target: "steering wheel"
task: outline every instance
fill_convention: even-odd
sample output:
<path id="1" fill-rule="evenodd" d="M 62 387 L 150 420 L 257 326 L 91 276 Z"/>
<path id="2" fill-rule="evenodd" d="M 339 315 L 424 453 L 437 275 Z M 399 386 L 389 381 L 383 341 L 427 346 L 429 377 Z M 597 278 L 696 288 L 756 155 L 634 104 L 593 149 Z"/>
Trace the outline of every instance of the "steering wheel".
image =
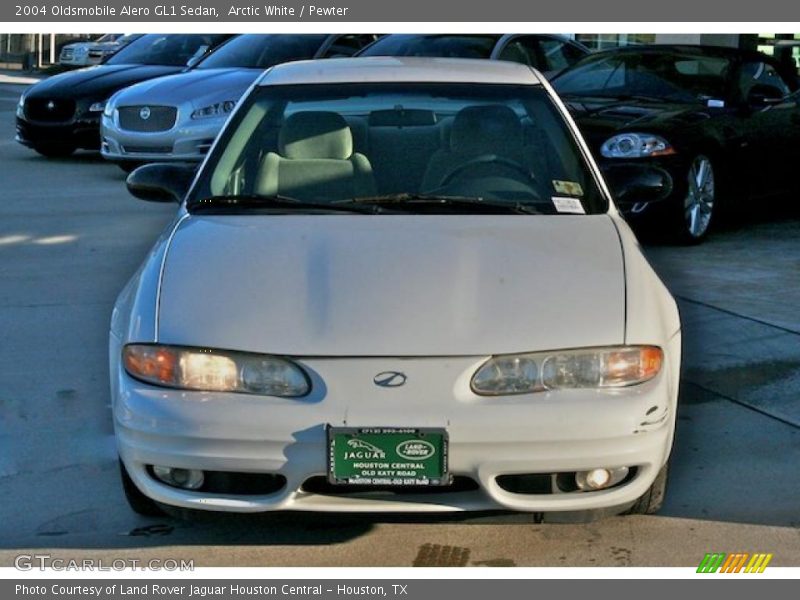
<path id="1" fill-rule="evenodd" d="M 500 165 L 517 172 L 522 175 L 523 181 L 535 183 L 535 177 L 525 166 L 515 160 L 494 154 L 484 154 L 476 157 L 456 167 L 441 180 L 439 187 L 445 187 L 452 183 L 452 181 L 462 174 L 463 172 L 481 165 L 494 164 Z"/>

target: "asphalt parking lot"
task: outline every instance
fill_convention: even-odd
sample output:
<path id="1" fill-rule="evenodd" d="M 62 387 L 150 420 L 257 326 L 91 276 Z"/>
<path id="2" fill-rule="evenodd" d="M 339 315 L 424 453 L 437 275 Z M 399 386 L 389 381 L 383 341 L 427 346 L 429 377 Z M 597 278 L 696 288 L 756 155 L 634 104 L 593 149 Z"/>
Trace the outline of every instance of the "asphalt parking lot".
<path id="1" fill-rule="evenodd" d="M 119 485 L 108 395 L 107 332 L 113 300 L 175 211 L 175 206 L 140 202 L 126 194 L 123 172 L 91 153 L 80 153 L 69 159 L 46 160 L 13 142 L 13 113 L 21 87 L 0 84 L 0 412 L 0 565 L 12 565 L 14 555 L 33 550 L 70 558 L 96 556 L 194 559 L 196 565 L 245 566 L 447 566 L 696 566 L 706 552 L 772 552 L 774 566 L 800 566 L 800 209 L 760 205 L 754 222 L 730 225 L 701 247 L 653 246 L 646 252 L 680 303 L 684 329 L 684 375 L 670 490 L 664 510 L 656 517 L 618 517 L 587 524 L 534 524 L 528 516 L 478 518 L 470 520 L 288 514 L 205 518 L 196 522 L 138 517 L 127 508 Z"/>

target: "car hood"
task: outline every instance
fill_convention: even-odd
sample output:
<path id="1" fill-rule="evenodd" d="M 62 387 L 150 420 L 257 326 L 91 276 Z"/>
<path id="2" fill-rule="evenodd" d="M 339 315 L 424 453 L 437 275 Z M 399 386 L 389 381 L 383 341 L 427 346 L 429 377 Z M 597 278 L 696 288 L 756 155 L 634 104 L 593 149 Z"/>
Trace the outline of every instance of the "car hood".
<path id="1" fill-rule="evenodd" d="M 116 99 L 116 106 L 147 104 L 176 106 L 185 102 L 190 102 L 197 107 L 204 105 L 211 97 L 215 100 L 238 100 L 257 77 L 263 72 L 259 69 L 196 69 L 190 71 L 139 83 L 123 91 Z"/>
<path id="2" fill-rule="evenodd" d="M 608 215 L 582 216 L 438 216 L 286 215 L 282 216 L 191 216 L 181 222 L 168 249 L 160 286 L 157 336 L 160 343 L 202 346 L 298 356 L 474 356 L 548 349 L 619 344 L 624 341 L 625 289 L 622 251 L 615 226 Z"/>
<path id="3" fill-rule="evenodd" d="M 77 98 L 88 97 L 100 99 L 104 99 L 114 92 L 122 88 L 141 81 L 174 73 L 180 71 L 183 67 L 154 65 L 99 65 L 50 77 L 32 86 L 26 93 L 26 97 L 35 98 Z"/>
<path id="4" fill-rule="evenodd" d="M 564 99 L 568 108 L 583 133 L 590 138 L 601 135 L 605 136 L 624 131 L 638 131 L 651 132 L 668 131 L 709 119 L 717 109 L 711 109 L 699 103 L 677 103 L 622 100 L 610 98 L 605 99 L 580 98 L 567 96 Z"/>

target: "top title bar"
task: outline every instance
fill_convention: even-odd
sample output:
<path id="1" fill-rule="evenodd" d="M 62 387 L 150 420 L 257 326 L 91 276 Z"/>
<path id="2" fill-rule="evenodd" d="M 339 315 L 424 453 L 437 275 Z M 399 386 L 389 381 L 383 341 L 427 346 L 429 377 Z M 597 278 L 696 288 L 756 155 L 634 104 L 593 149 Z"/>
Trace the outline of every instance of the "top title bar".
<path id="1" fill-rule="evenodd" d="M 457 0 L 433 2 L 426 0 L 320 0 L 316 3 L 289 1 L 274 4 L 228 0 L 195 0 L 183 3 L 175 3 L 73 0 L 68 2 L 54 2 L 46 0 L 17 1 L 0 5 L 0 17 L 3 22 L 19 23 L 58 22 L 136 22 L 151 21 L 180 23 L 193 22 L 403 22 L 567 22 L 571 21 L 594 22 L 783 22 L 800 21 L 800 3 L 793 0 L 763 0 L 748 2 L 726 3 L 719 0 L 672 0 L 668 2 L 633 0 L 573 0 L 569 2 L 542 0 L 535 2 L 515 0 Z"/>

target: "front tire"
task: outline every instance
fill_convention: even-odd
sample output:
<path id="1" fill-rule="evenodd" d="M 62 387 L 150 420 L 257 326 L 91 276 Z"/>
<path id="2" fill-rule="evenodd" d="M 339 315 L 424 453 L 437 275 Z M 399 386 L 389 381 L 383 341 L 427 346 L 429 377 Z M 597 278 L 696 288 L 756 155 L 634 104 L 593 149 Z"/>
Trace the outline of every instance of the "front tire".
<path id="1" fill-rule="evenodd" d="M 687 175 L 687 191 L 679 207 L 681 212 L 676 216 L 679 242 L 688 245 L 699 244 L 705 240 L 712 226 L 718 211 L 718 202 L 717 193 L 719 188 L 718 175 L 712 161 L 707 155 L 699 154 L 691 161 Z"/>
<path id="2" fill-rule="evenodd" d="M 658 513 L 663 505 L 666 494 L 668 479 L 668 463 L 662 467 L 653 483 L 650 487 L 633 505 L 625 514 L 630 514 L 649 515 Z"/>
<path id="3" fill-rule="evenodd" d="M 145 516 L 156 517 L 161 517 L 166 516 L 164 512 L 155 501 L 143 494 L 138 488 L 130 477 L 123 462 L 119 459 L 119 466 L 123 489 L 127 501 L 131 509 L 138 514 Z"/>

